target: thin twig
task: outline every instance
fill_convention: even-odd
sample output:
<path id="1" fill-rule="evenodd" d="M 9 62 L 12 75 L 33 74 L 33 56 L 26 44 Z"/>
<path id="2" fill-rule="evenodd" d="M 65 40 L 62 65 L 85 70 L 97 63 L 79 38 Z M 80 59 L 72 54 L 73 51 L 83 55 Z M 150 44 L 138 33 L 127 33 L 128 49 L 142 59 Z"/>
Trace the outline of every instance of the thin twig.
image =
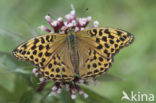
<path id="1" fill-rule="evenodd" d="M 48 82 L 43 81 L 37 89 L 36 92 L 41 92 L 44 88 L 47 83 Z"/>

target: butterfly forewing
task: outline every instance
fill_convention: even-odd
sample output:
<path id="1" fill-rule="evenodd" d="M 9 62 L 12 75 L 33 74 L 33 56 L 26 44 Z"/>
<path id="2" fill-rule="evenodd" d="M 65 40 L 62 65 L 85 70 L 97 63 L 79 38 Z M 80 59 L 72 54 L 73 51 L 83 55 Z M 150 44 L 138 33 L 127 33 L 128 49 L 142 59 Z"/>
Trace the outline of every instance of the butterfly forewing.
<path id="1" fill-rule="evenodd" d="M 23 43 L 16 48 L 13 52 L 13 54 L 16 58 L 24 60 L 27 60 L 40 67 L 44 66 L 49 61 L 52 54 L 57 47 L 56 44 L 59 45 L 60 45 L 60 42 L 57 42 L 61 40 L 63 41 L 62 35 L 57 35 L 59 36 L 53 35 L 48 34 L 46 35 L 40 36 L 29 40 Z"/>
<path id="2" fill-rule="evenodd" d="M 129 45 L 133 40 L 134 39 L 133 35 L 125 31 L 117 29 L 109 28 L 94 28 L 90 29 L 86 29 L 83 31 L 81 31 L 76 33 L 80 42 L 80 45 L 82 45 L 78 47 L 83 48 L 81 47 L 86 48 L 89 50 L 84 49 L 84 51 L 82 52 L 88 53 L 88 57 L 79 58 L 87 61 L 83 63 L 84 67 L 83 69 L 80 65 L 79 71 L 81 76 L 87 77 L 88 76 L 94 76 L 100 74 L 110 68 L 111 65 L 113 61 L 113 56 L 122 48 Z M 86 44 L 88 45 L 83 45 Z M 82 54 L 81 52 L 80 55 Z M 99 69 L 102 68 L 101 70 Z M 89 51 L 91 52 L 88 52 Z"/>
<path id="3" fill-rule="evenodd" d="M 110 28 L 93 28 L 91 29 L 87 29 L 83 31 L 78 32 L 77 34 L 81 40 L 82 39 L 83 41 L 87 41 L 89 44 L 90 45 L 96 49 L 100 54 L 105 56 L 106 57 L 110 58 L 114 55 L 122 48 L 129 45 L 133 40 L 134 39 L 133 35 L 129 33 L 122 30 Z"/>

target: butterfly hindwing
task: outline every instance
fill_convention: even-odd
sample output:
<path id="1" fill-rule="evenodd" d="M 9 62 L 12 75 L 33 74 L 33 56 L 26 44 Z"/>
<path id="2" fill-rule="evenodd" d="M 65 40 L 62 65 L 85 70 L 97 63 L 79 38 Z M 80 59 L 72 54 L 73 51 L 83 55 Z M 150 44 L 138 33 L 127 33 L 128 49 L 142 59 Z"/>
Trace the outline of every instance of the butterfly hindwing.
<path id="1" fill-rule="evenodd" d="M 88 52 L 88 57 L 83 66 L 79 69 L 79 73 L 81 77 L 81 78 L 96 77 L 99 75 L 103 74 L 105 72 L 111 67 L 113 59 L 111 58 L 109 59 L 104 57 L 94 50 L 93 49 L 89 49 Z"/>
<path id="2" fill-rule="evenodd" d="M 56 53 L 55 55 L 52 55 L 52 57 L 49 63 L 44 67 L 40 68 L 40 70 L 44 76 L 44 77 L 51 78 L 49 79 L 54 80 L 58 82 L 62 81 L 63 82 L 67 82 L 73 80 L 74 76 L 74 72 L 72 68 L 67 64 L 64 64 L 66 63 L 62 61 L 62 57 L 60 56 L 61 55 Z"/>

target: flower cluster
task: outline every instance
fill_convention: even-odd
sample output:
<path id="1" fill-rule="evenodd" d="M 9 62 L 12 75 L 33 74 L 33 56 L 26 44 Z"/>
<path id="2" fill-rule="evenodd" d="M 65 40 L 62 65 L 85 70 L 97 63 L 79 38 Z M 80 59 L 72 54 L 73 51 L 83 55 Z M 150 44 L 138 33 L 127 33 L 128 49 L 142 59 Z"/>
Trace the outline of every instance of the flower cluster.
<path id="1" fill-rule="evenodd" d="M 43 25 L 42 24 L 39 28 L 43 31 L 45 31 L 49 33 L 60 33 L 58 34 L 64 33 L 66 34 L 68 29 L 71 28 L 76 32 L 83 30 L 86 28 L 88 28 L 87 26 L 91 20 L 91 17 L 89 16 L 85 18 L 76 18 L 75 12 L 74 8 L 70 13 L 65 16 L 66 21 L 64 21 L 62 17 L 60 17 L 56 20 L 52 20 L 50 16 L 48 15 L 45 16 L 46 21 L 47 21 L 52 28 L 52 31 L 51 29 L 46 27 Z M 76 98 L 76 93 L 78 92 L 79 94 L 84 96 L 84 98 L 87 98 L 88 96 L 80 87 L 79 85 L 82 84 L 88 85 L 88 82 L 87 81 L 77 77 L 75 77 L 74 80 L 69 83 L 63 83 L 65 82 L 60 83 L 56 83 L 53 85 L 51 93 L 48 95 L 56 95 L 57 93 L 61 93 L 62 88 L 65 88 L 67 92 L 68 91 L 69 91 L 71 95 L 71 98 L 74 99 Z M 36 76 L 39 76 L 41 74 L 39 70 L 35 68 L 34 67 L 33 72 Z M 98 27 L 99 23 L 98 21 L 94 21 L 92 27 Z M 45 82 L 49 80 L 46 79 L 48 78 L 42 77 L 40 79 L 41 82 Z M 97 83 L 96 79 L 94 79 L 94 82 Z"/>
<path id="2" fill-rule="evenodd" d="M 87 26 L 91 20 L 91 16 L 89 16 L 85 18 L 76 18 L 75 11 L 76 10 L 72 10 L 70 13 L 65 16 L 66 20 L 65 22 L 62 17 L 60 17 L 56 20 L 52 21 L 51 17 L 48 15 L 45 16 L 45 18 L 48 22 L 49 24 L 53 29 L 54 33 L 67 33 L 68 28 L 73 28 L 75 32 L 82 30 L 84 30 Z M 45 31 L 51 33 L 52 33 L 52 30 L 51 29 L 46 27 L 43 25 L 42 24 L 39 28 L 43 31 Z M 94 21 L 93 24 L 92 28 L 93 27 L 98 27 L 99 23 L 98 21 Z"/>

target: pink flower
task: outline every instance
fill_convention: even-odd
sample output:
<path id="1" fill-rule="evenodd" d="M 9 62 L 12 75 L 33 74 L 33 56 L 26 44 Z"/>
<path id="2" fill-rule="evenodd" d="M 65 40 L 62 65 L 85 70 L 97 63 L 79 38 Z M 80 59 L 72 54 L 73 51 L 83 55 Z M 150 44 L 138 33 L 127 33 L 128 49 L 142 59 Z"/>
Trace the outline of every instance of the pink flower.
<path id="1" fill-rule="evenodd" d="M 47 28 L 43 25 L 40 26 L 40 29 L 43 31 L 47 31 L 45 32 L 53 33 L 50 31 L 54 31 L 54 33 L 61 33 L 59 34 L 63 33 L 67 33 L 66 31 L 70 28 L 72 27 L 75 31 L 75 32 L 80 31 L 85 29 L 90 22 L 92 18 L 90 17 L 92 16 L 90 16 L 83 18 L 76 18 L 76 12 L 73 8 L 69 14 L 65 15 L 66 21 L 65 20 L 64 22 L 62 17 L 60 17 L 56 20 L 52 20 L 50 16 L 48 15 L 45 16 L 46 21 L 47 21 L 53 30 L 52 30 L 49 28 Z M 92 28 L 93 27 L 98 27 L 99 23 L 98 21 L 94 21 L 93 24 Z"/>

